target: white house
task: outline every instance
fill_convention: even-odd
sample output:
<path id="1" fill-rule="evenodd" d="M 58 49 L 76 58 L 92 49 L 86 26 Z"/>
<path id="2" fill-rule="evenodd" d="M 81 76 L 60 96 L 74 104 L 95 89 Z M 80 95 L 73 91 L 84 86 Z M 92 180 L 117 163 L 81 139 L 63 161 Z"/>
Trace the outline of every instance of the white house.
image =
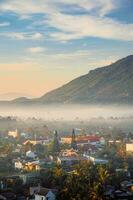
<path id="1" fill-rule="evenodd" d="M 30 187 L 30 195 L 34 195 L 34 200 L 55 200 L 56 198 L 56 194 L 57 190 L 53 189 L 44 188 L 39 185 L 35 187 Z"/>
<path id="2" fill-rule="evenodd" d="M 95 158 L 91 156 L 84 154 L 83 156 L 87 158 L 89 160 L 94 164 L 107 164 L 108 162 L 108 160 L 97 158 Z"/>
<path id="3" fill-rule="evenodd" d="M 26 153 L 26 157 L 33 159 L 37 156 L 36 155 L 35 153 L 31 151 L 27 151 Z"/>
<path id="4" fill-rule="evenodd" d="M 48 193 L 44 194 L 35 194 L 35 200 L 55 200 L 56 198 L 55 194 L 50 190 L 49 189 Z"/>

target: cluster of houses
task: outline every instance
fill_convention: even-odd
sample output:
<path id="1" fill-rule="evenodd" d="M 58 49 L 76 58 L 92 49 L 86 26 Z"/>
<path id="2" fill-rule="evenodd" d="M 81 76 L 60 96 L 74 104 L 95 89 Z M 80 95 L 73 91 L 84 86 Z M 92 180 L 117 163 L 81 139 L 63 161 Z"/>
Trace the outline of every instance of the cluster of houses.
<path id="1" fill-rule="evenodd" d="M 96 151 L 100 148 L 102 148 L 105 144 L 105 139 L 102 137 L 95 135 L 80 135 L 75 138 L 75 139 L 77 147 L 77 149 L 82 150 L 82 151 L 88 153 L 86 152 L 91 153 L 95 153 L 95 151 Z M 67 144 L 71 144 L 72 138 L 71 136 L 67 136 L 65 137 L 61 137 L 61 138 L 60 142 L 64 144 L 66 143 Z"/>
<path id="2" fill-rule="evenodd" d="M 86 159 L 90 160 L 95 164 L 99 164 L 108 163 L 108 160 L 101 159 L 96 157 L 97 152 L 101 151 L 102 149 L 106 144 L 108 141 L 108 145 L 121 144 L 122 140 L 115 140 L 111 139 L 107 141 L 105 141 L 104 137 L 102 137 L 96 134 L 90 134 L 92 135 L 87 134 L 77 135 L 75 134 L 75 130 L 73 130 L 72 135 L 70 135 L 58 137 L 59 143 L 59 144 L 63 145 L 67 144 L 67 148 L 69 146 L 69 148 L 64 149 L 66 150 L 61 151 L 55 159 L 52 154 L 48 157 L 44 156 L 44 159 L 40 159 L 37 153 L 31 149 L 26 149 L 25 147 L 30 145 L 34 146 L 39 145 L 44 145 L 42 146 L 49 145 L 52 141 L 54 139 L 48 136 L 42 137 L 28 138 L 28 134 L 24 133 L 19 134 L 24 138 L 25 138 L 23 144 L 18 144 L 15 150 L 16 152 L 20 152 L 24 147 L 25 149 L 25 154 L 23 154 L 23 156 L 13 160 L 14 162 L 14 166 L 16 170 L 31 171 L 35 170 L 37 171 L 43 168 L 41 167 L 44 166 L 52 166 L 57 163 L 60 164 L 65 167 L 69 167 L 75 163 L 77 163 L 81 160 L 86 160 Z M 125 143 L 125 149 L 127 153 L 132 153 L 133 151 L 133 142 L 130 141 Z M 9 137 L 13 137 L 14 139 L 18 137 L 18 131 L 16 130 L 14 131 L 9 131 L 8 134 Z"/>
<path id="3" fill-rule="evenodd" d="M 12 162 L 17 173 L 21 173 L 21 177 L 19 176 L 23 181 L 24 184 L 27 184 L 29 180 L 33 181 L 37 180 L 33 174 L 45 169 L 50 169 L 58 164 L 64 169 L 69 172 L 72 172 L 73 166 L 83 160 L 89 160 L 95 165 L 103 164 L 104 165 L 108 164 L 108 160 L 102 158 L 96 157 L 98 151 L 101 151 L 108 143 L 108 146 L 113 145 L 119 145 L 123 142 L 121 140 L 117 140 L 111 139 L 105 142 L 105 138 L 100 136 L 96 134 L 88 134 L 76 135 L 74 129 L 71 135 L 63 136 L 59 137 L 56 131 L 55 139 L 59 141 L 54 142 L 58 145 L 67 147 L 59 150 L 58 154 L 53 154 L 52 152 L 46 156 L 44 152 L 44 157 L 39 157 L 38 153 L 34 149 L 29 147 L 35 147 L 38 145 L 47 146 L 53 143 L 53 138 L 49 136 L 36 136 L 31 138 L 25 133 L 20 133 L 16 130 L 8 132 L 8 137 L 15 139 L 19 137 L 23 138 L 23 142 L 16 145 L 16 149 L 13 150 L 14 153 L 19 153 L 19 157 L 14 158 Z M 55 200 L 57 191 L 52 189 L 46 188 L 41 187 L 37 181 L 38 186 L 35 187 L 33 186 L 29 188 L 29 194 L 28 199 L 33 200 Z M 111 194 L 116 200 L 118 196 L 126 196 L 130 197 L 130 192 L 126 190 L 126 193 L 123 193 L 123 187 L 128 187 L 133 188 L 133 182 L 128 182 L 126 186 L 122 184 L 122 191 L 115 191 L 111 188 L 107 189 L 105 196 L 111 198 Z M 4 193 L 4 190 L 3 191 L 0 196 L 0 199 L 8 200 L 12 200 L 16 198 L 10 191 Z M 127 153 L 133 153 L 133 142 L 125 141 L 125 149 Z M 1 182 L 0 187 L 4 189 L 4 182 Z M 12 177 L 7 177 L 7 180 L 12 179 Z M 23 197 L 17 199 L 23 200 Z"/>
<path id="4" fill-rule="evenodd" d="M 81 135 L 75 136 L 75 132 L 73 130 L 73 135 L 71 136 L 66 136 L 58 138 L 60 146 L 61 145 L 67 144 L 69 148 L 60 151 L 56 157 L 56 159 L 52 154 L 48 156 L 45 156 L 44 154 L 44 158 L 39 159 L 37 152 L 36 152 L 32 150 L 28 149 L 23 156 L 18 158 L 19 159 L 14 159 L 14 166 L 16 170 L 27 171 L 39 170 L 43 168 L 41 167 L 44 166 L 48 165 L 49 167 L 54 165 L 55 164 L 59 164 L 68 169 L 73 165 L 76 163 L 78 163 L 82 160 L 91 160 L 94 164 L 98 163 L 101 164 L 106 163 L 108 162 L 101 159 L 98 159 L 94 158 L 95 155 L 97 151 L 101 150 L 105 144 L 105 139 L 102 137 L 95 135 Z M 23 145 L 22 149 L 26 149 L 25 146 L 29 146 L 32 145 L 34 146 L 39 144 L 42 145 L 47 145 L 51 143 L 52 139 L 47 137 L 43 138 L 39 138 L 35 140 L 31 140 L 29 139 L 24 141 L 22 145 Z M 75 146 L 71 146 L 74 145 L 71 143 L 75 143 Z"/>

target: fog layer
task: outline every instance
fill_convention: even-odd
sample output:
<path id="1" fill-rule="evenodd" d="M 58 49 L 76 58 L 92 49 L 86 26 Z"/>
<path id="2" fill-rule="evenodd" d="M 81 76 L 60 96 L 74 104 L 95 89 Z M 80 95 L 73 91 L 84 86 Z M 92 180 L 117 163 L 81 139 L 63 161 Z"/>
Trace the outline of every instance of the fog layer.
<path id="1" fill-rule="evenodd" d="M 119 106 L 114 105 L 110 106 L 92 105 L 84 106 L 86 105 L 69 105 L 71 106 L 65 105 L 54 105 L 48 106 L 44 105 L 46 106 L 39 106 L 33 107 L 29 106 L 23 107 L 25 106 L 0 106 L 0 115 L 3 116 L 16 116 L 24 118 L 31 117 L 41 118 L 45 120 L 71 120 L 88 120 L 92 118 L 96 118 L 101 117 L 107 118 L 112 116 L 113 117 L 129 117 L 133 116 L 133 106 L 123 106 L 125 105 Z"/>

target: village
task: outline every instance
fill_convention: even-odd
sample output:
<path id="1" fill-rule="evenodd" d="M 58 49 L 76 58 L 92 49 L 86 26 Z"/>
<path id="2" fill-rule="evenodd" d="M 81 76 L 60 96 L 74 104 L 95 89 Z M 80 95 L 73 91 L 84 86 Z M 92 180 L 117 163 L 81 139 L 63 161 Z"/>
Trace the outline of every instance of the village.
<path id="1" fill-rule="evenodd" d="M 51 135 L 33 134 L 22 132 L 16 129 L 8 131 L 6 135 L 1 134 L 0 141 L 0 199 L 7 200 L 22 200 L 26 199 L 33 200 L 42 200 L 49 199 L 47 200 L 64 199 L 60 197 L 61 187 L 57 180 L 65 176 L 74 175 L 77 173 L 77 167 L 81 165 L 81 167 L 88 164 L 93 165 L 93 170 L 101 167 L 105 170 L 108 170 L 109 177 L 103 177 L 108 180 L 104 187 L 103 194 L 105 199 L 132 199 L 133 197 L 133 149 L 133 135 L 131 132 L 126 134 L 119 133 L 116 137 L 110 135 L 95 133 L 78 132 L 74 129 L 66 135 L 61 135 L 56 129 Z M 52 179 L 55 179 L 54 185 Z M 63 172 L 66 175 L 62 175 Z"/>

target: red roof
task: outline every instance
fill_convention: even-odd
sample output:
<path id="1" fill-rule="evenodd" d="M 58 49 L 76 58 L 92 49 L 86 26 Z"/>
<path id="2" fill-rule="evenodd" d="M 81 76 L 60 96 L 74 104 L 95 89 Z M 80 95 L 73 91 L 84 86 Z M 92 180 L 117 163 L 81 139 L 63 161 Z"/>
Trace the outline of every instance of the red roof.
<path id="1" fill-rule="evenodd" d="M 96 142 L 100 141 L 101 138 L 98 136 L 94 136 L 96 135 L 90 136 L 91 135 L 87 136 L 78 136 L 77 139 L 78 144 L 79 142 L 82 143 L 90 141 L 91 142 Z"/>

